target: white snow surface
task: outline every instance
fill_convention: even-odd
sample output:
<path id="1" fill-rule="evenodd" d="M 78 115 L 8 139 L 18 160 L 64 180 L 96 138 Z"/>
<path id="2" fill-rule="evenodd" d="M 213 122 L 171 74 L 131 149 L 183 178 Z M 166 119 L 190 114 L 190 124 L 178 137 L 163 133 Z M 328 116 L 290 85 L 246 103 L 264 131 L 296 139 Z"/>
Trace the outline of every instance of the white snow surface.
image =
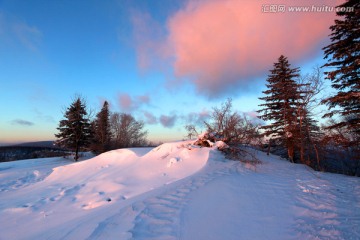
<path id="1" fill-rule="evenodd" d="M 206 240 L 213 239 L 360 239 L 360 179 L 342 175 L 316 172 L 303 165 L 292 164 L 278 157 L 251 150 L 263 164 L 254 165 L 246 162 L 226 160 L 216 148 L 217 144 L 212 148 L 202 148 L 191 146 L 189 141 L 162 144 L 156 148 L 136 148 L 111 151 L 90 159 L 74 163 L 62 158 L 36 159 L 4 163 L 0 163 L 0 239 L 202 239 Z"/>

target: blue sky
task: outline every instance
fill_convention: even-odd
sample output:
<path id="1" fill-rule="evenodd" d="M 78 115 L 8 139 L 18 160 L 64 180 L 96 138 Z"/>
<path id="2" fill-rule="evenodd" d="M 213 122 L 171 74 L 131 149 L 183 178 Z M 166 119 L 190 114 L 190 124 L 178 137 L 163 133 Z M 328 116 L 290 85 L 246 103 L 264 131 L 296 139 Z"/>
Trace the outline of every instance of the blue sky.
<path id="1" fill-rule="evenodd" d="M 327 14 L 324 21 L 308 27 L 308 21 L 322 15 L 297 14 L 269 15 L 260 12 L 263 2 L 251 3 L 247 1 L 174 1 L 162 0 L 150 1 L 130 0 L 84 1 L 49 1 L 1 0 L 0 8 L 0 143 L 48 140 L 53 140 L 64 110 L 70 103 L 76 93 L 85 97 L 90 108 L 97 111 L 104 100 L 110 101 L 112 111 L 127 112 L 132 114 L 139 120 L 145 121 L 150 140 L 163 141 L 184 138 L 184 125 L 202 120 L 211 110 L 229 97 L 233 99 L 235 109 L 241 112 L 254 112 L 257 108 L 267 73 L 280 54 L 288 55 L 294 66 L 299 66 L 305 72 L 317 64 L 323 64 L 321 48 L 327 43 L 328 28 L 333 19 L 333 15 Z M 248 13 L 254 21 L 245 22 L 249 17 L 227 20 L 229 8 L 221 8 L 225 4 L 251 4 L 254 14 Z M 299 27 L 292 35 L 282 31 L 293 26 L 278 26 L 287 20 Z M 270 38 L 265 40 L 262 20 L 273 24 L 273 32 L 266 35 Z M 241 17 L 241 5 L 234 5 L 230 13 Z M 217 23 L 223 21 L 227 24 L 218 27 Z M 274 39 L 280 44 L 272 46 Z M 309 32 L 304 34 L 302 30 L 307 28 Z"/>

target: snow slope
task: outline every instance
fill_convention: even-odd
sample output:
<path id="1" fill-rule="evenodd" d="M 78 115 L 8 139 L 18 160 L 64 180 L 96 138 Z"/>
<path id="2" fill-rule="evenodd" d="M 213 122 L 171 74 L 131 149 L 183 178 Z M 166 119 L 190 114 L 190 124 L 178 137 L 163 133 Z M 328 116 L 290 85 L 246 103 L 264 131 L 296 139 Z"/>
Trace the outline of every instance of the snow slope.
<path id="1" fill-rule="evenodd" d="M 125 149 L 108 152 L 89 160 L 66 165 L 64 161 L 58 158 L 43 160 L 39 159 L 0 164 L 0 239 L 360 239 L 360 179 L 341 175 L 314 172 L 306 166 L 291 164 L 275 156 L 268 156 L 260 152 L 254 152 L 263 163 L 255 166 L 250 164 L 225 160 L 216 149 L 190 147 L 188 142 L 165 143 L 155 149 Z"/>

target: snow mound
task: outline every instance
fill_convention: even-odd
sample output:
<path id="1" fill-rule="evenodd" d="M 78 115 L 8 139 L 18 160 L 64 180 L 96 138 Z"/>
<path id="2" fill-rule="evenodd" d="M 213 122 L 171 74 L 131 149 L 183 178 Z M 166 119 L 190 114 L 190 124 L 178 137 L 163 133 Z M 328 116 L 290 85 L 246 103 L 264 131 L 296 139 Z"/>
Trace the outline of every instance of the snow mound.
<path id="1" fill-rule="evenodd" d="M 191 141 L 164 144 L 154 149 L 136 148 L 111 151 L 86 161 L 70 164 L 62 158 L 57 158 L 42 160 L 31 160 L 0 164 L 0 239 L 178 239 L 180 235 L 182 239 L 359 239 L 360 179 L 334 174 L 314 172 L 304 165 L 292 164 L 277 157 L 253 150 L 253 154 L 264 163 L 251 170 L 243 161 L 227 161 L 220 151 L 211 151 L 220 147 L 227 147 L 221 142 L 216 142 L 212 148 L 192 145 Z"/>
<path id="2" fill-rule="evenodd" d="M 209 150 L 199 149 L 190 150 L 184 146 L 184 143 L 166 143 L 150 151 L 145 155 L 137 154 L 137 149 L 124 149 L 112 151 L 102 154 L 90 160 L 54 168 L 53 172 L 44 180 L 43 184 L 53 186 L 62 186 L 70 193 L 74 206 L 80 207 L 84 209 L 91 209 L 99 207 L 106 204 L 111 201 L 121 201 L 162 186 L 191 175 L 203 167 L 207 162 Z M 60 194 L 54 193 L 58 199 L 64 196 L 61 189 Z"/>
<path id="3" fill-rule="evenodd" d="M 87 212 L 113 205 L 129 202 L 133 198 L 142 194 L 187 177 L 198 171 L 205 166 L 211 149 L 199 148 L 192 148 L 189 141 L 162 144 L 156 148 L 143 148 L 121 149 L 107 152 L 88 160 L 60 166 L 53 168 L 51 173 L 44 178 L 25 187 L 18 191 L 14 190 L 14 194 L 4 195 L 1 208 L 3 219 L 16 219 L 22 215 L 27 215 L 21 222 L 24 226 L 31 225 L 33 236 L 44 231 L 39 223 L 38 228 L 33 222 L 41 216 L 46 219 L 48 227 L 57 227 L 68 221 L 74 220 Z M 9 220 L 2 229 L 16 230 Z M 30 175 L 37 177 L 42 174 L 35 169 Z"/>

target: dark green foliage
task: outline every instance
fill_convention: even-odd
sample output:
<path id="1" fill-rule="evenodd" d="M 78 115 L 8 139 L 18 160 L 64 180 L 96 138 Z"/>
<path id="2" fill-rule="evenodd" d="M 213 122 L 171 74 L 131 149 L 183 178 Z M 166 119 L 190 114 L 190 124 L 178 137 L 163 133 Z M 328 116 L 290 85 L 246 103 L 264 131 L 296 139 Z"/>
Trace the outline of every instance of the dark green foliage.
<path id="1" fill-rule="evenodd" d="M 348 146 L 360 146 L 360 7 L 360 0 L 349 0 L 338 7 L 346 9 L 353 8 L 353 11 L 340 11 L 336 13 L 339 19 L 335 20 L 335 24 L 330 27 L 332 32 L 331 36 L 331 43 L 323 49 L 325 54 L 325 58 L 329 61 L 323 66 L 330 70 L 324 73 L 332 83 L 332 87 L 337 90 L 336 94 L 322 101 L 329 107 L 330 112 L 324 115 L 324 117 L 331 117 L 335 115 L 340 115 L 339 121 L 329 126 L 330 129 L 341 128 L 345 128 L 352 132 L 352 138 L 348 142 Z"/>
<path id="2" fill-rule="evenodd" d="M 288 156 L 291 161 L 293 161 L 294 155 L 294 149 L 297 131 L 297 117 L 298 101 L 302 96 L 298 85 L 295 80 L 295 79 L 299 77 L 299 68 L 291 68 L 287 58 L 281 55 L 268 76 L 266 85 L 268 89 L 264 91 L 265 97 L 258 98 L 266 103 L 259 105 L 263 108 L 257 112 L 261 114 L 259 117 L 265 121 L 269 121 L 272 123 L 261 127 L 264 131 L 264 135 L 281 142 L 288 150 Z"/>
<path id="3" fill-rule="evenodd" d="M 64 115 L 64 119 L 60 121 L 58 129 L 59 133 L 54 135 L 59 139 L 56 141 L 56 145 L 71 150 L 75 152 L 75 162 L 79 158 L 78 151 L 89 146 L 92 136 L 92 132 L 91 130 L 85 103 L 79 96 L 73 102 L 67 109 Z"/>
<path id="4" fill-rule="evenodd" d="M 0 147 L 0 162 L 5 162 L 9 161 L 20 160 L 36 158 L 42 158 L 57 157 L 66 155 L 66 151 L 59 148 L 53 147 L 30 146 L 29 146 L 2 146 L 4 147 Z"/>
<path id="5" fill-rule="evenodd" d="M 107 101 L 105 101 L 101 110 L 96 116 L 96 118 L 92 123 L 92 128 L 94 133 L 94 137 L 91 146 L 92 151 L 96 152 L 97 153 L 102 153 L 109 150 L 110 149 L 111 133 L 110 122 L 110 118 L 109 105 Z"/>

